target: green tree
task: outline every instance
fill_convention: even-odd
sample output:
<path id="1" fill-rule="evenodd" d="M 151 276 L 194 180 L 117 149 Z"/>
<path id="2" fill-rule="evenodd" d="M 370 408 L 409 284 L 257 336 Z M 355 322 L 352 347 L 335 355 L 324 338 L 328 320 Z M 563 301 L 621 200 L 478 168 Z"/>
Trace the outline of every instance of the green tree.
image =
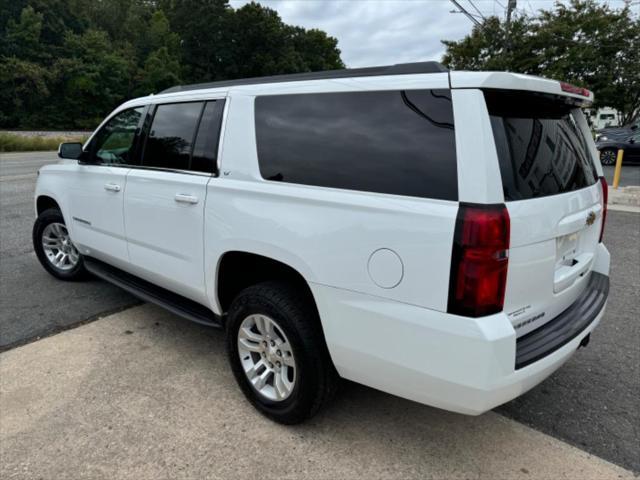
<path id="1" fill-rule="evenodd" d="M 173 1 L 167 0 L 162 8 L 167 10 L 172 30 L 179 34 L 181 41 L 181 58 L 183 62 L 185 79 L 190 82 L 197 82 L 339 68 L 344 66 L 340 58 L 340 52 L 337 48 L 337 40 L 317 30 L 308 31 L 302 28 L 285 25 L 276 11 L 253 2 L 235 10 L 230 7 L 227 0 L 191 0 Z"/>
<path id="2" fill-rule="evenodd" d="M 21 60 L 16 57 L 3 57 L 0 61 L 0 125 L 16 127 L 21 126 L 29 126 L 30 115 L 49 97 L 49 90 L 47 84 L 50 79 L 50 75 L 48 71 L 37 63 Z"/>
<path id="3" fill-rule="evenodd" d="M 135 96 L 142 96 L 157 92 L 178 84 L 181 82 L 180 73 L 181 66 L 176 56 L 170 53 L 168 48 L 164 46 L 149 54 L 143 67 L 138 73 L 135 91 Z"/>
<path id="4" fill-rule="evenodd" d="M 4 43 L 5 51 L 5 55 L 18 57 L 24 60 L 34 60 L 39 57 L 40 47 L 39 43 L 41 34 L 43 15 L 34 11 L 33 7 L 29 6 L 23 9 L 20 14 L 19 20 L 9 19 L 6 28 L 6 35 Z"/>
<path id="5" fill-rule="evenodd" d="M 49 128 L 92 128 L 112 109 L 132 96 L 146 95 L 180 83 L 192 83 L 250 76 L 320 70 L 343 67 L 336 40 L 318 30 L 307 30 L 285 24 L 274 10 L 252 3 L 236 10 L 225 0 L 0 0 L 0 127 Z"/>
<path id="6" fill-rule="evenodd" d="M 337 46 L 337 39 L 329 36 L 323 31 L 316 29 L 306 30 L 299 27 L 290 27 L 292 31 L 291 35 L 294 48 L 301 56 L 306 71 L 318 71 L 344 68 L 345 66 L 340 57 L 340 51 Z"/>
<path id="7" fill-rule="evenodd" d="M 337 40 L 317 30 L 308 31 L 300 27 L 294 27 L 286 25 L 275 10 L 265 7 L 255 2 L 251 2 L 236 10 L 231 35 L 232 43 L 229 47 L 235 61 L 226 66 L 225 78 L 238 78 L 343 68 L 344 65 L 340 59 L 340 52 L 337 48 Z"/>
<path id="8" fill-rule="evenodd" d="M 227 0 L 170 0 L 163 3 L 161 9 L 167 14 L 172 30 L 178 34 L 181 42 L 181 48 L 180 52 L 184 67 L 185 80 L 189 82 L 198 82 L 215 80 L 224 78 L 225 67 L 234 60 L 229 49 L 231 42 L 228 33 L 231 19 L 234 13 L 230 7 Z"/>
<path id="9" fill-rule="evenodd" d="M 90 29 L 80 35 L 68 33 L 64 45 L 67 55 L 53 63 L 55 98 L 42 113 L 53 118 L 59 117 L 68 118 L 63 124 L 79 128 L 94 128 L 106 113 L 127 97 L 129 85 L 130 64 L 123 52 L 113 48 L 112 43 L 104 31 Z M 81 112 L 81 115 L 74 115 L 74 112 Z"/>
<path id="10" fill-rule="evenodd" d="M 552 10 L 542 10 L 537 17 L 522 16 L 516 17 L 507 33 L 505 23 L 494 17 L 489 18 L 460 41 L 442 41 L 447 48 L 442 62 L 454 69 L 481 70 L 505 70 L 554 78 L 590 88 L 595 94 L 595 106 L 610 106 L 622 112 L 625 123 L 637 115 L 640 108 L 640 19 L 632 16 L 628 7 L 615 11 L 605 4 L 599 4 L 592 0 L 573 0 L 568 4 L 557 3 Z"/>

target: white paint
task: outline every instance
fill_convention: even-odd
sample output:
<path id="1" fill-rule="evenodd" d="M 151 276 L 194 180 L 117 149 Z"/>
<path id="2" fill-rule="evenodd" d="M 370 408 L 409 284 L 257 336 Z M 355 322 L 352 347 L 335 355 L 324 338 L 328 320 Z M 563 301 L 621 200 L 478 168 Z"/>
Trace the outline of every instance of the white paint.
<path id="1" fill-rule="evenodd" d="M 382 248 L 372 253 L 368 262 L 368 272 L 371 279 L 377 286 L 386 289 L 394 288 L 401 282 L 404 274 L 404 267 L 401 258 L 392 250 L 386 248 Z"/>
<path id="2" fill-rule="evenodd" d="M 480 87 L 541 91 L 561 95 L 559 82 L 514 74 L 453 72 L 450 79 L 447 73 L 293 82 L 189 91 L 135 99 L 117 108 L 112 115 L 126 108 L 154 103 L 228 98 L 219 148 L 220 176 L 190 175 L 183 172 L 82 165 L 69 161 L 42 168 L 35 195 L 49 195 L 59 202 L 74 241 L 95 256 L 222 313 L 217 294 L 219 260 L 230 251 L 250 252 L 283 262 L 298 271 L 308 281 L 316 301 L 331 357 L 341 376 L 414 400 L 463 413 L 478 414 L 522 394 L 554 371 L 574 352 L 581 339 L 595 327 L 602 315 L 570 343 L 526 368 L 514 371 L 516 333 L 507 313 L 526 306 L 531 314 L 545 312 L 544 318 L 518 331 L 519 335 L 554 317 L 579 297 L 588 279 L 562 269 L 563 290 L 554 294 L 554 277 L 558 268 L 557 239 L 571 230 L 579 233 L 578 253 L 591 258 L 586 270 L 609 274 L 609 253 L 597 240 L 601 222 L 599 185 L 568 194 L 507 203 L 511 224 L 511 243 L 504 313 L 481 318 L 469 318 L 446 314 L 452 246 L 458 202 L 406 197 L 265 181 L 260 176 L 257 159 L 253 112 L 255 96 L 288 93 L 448 88 L 451 78 L 456 137 L 459 197 L 461 202 L 504 203 L 500 173 L 488 113 Z M 595 225 L 580 227 L 578 220 L 592 210 L 598 215 Z M 120 191 L 105 191 L 105 184 L 118 184 Z M 91 226 L 71 220 L 75 216 L 90 222 Z"/>

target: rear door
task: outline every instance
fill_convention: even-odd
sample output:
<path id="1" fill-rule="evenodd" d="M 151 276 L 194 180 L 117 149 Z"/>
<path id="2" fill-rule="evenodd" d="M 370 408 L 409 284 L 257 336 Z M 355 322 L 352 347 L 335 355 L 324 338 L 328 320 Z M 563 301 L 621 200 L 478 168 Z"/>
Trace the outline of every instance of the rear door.
<path id="1" fill-rule="evenodd" d="M 639 163 L 640 161 L 640 133 L 636 133 L 630 136 L 625 147 L 625 151 L 623 161 L 626 160 L 630 162 Z"/>
<path id="2" fill-rule="evenodd" d="M 504 308 L 519 336 L 531 331 L 555 317 L 576 300 L 585 289 L 594 263 L 603 218 L 602 191 L 592 154 L 592 147 L 585 135 L 586 123 L 580 109 L 570 104 L 563 97 L 529 92 L 498 90 L 484 90 L 497 151 L 504 197 L 511 220 L 511 231 L 508 272 Z"/>
<path id="3" fill-rule="evenodd" d="M 221 115 L 224 103 L 223 99 L 208 101 L 175 103 L 157 105 L 153 112 L 144 149 L 141 168 L 131 170 L 127 177 L 127 188 L 125 194 L 124 216 L 131 266 L 135 273 L 149 281 L 201 303 L 207 303 L 204 275 L 204 210 L 207 183 L 216 172 L 217 147 Z"/>

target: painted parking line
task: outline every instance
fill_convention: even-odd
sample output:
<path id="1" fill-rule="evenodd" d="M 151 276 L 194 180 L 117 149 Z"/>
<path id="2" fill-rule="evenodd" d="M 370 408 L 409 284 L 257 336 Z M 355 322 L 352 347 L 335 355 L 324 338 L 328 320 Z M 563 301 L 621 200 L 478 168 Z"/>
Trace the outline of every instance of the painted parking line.
<path id="1" fill-rule="evenodd" d="M 283 427 L 263 418 L 244 400 L 227 366 L 222 332 L 188 323 L 152 305 L 142 305 L 83 326 L 0 354 L 0 443 L 2 450 L 0 478 L 206 478 L 388 478 L 477 478 L 578 479 L 633 478 L 632 473 L 493 412 L 474 418 L 437 410 L 350 383 L 332 405 L 309 423 L 295 427 Z"/>

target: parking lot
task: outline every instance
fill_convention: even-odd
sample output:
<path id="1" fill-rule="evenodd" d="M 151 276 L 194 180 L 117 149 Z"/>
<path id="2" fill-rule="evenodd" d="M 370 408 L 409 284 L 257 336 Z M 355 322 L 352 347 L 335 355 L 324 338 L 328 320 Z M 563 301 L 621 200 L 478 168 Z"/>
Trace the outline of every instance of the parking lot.
<path id="1" fill-rule="evenodd" d="M 97 280 L 81 283 L 58 282 L 43 271 L 32 252 L 33 192 L 38 167 L 56 160 L 55 153 L 0 154 L 0 350 L 0 398 L 4 414 L 0 412 L 1 477 L 21 476 L 50 478 L 107 476 L 136 478 L 165 476 L 168 468 L 177 477 L 248 477 L 262 471 L 277 477 L 342 478 L 369 474 L 374 477 L 437 477 L 616 478 L 630 474 L 589 454 L 640 473 L 640 308 L 637 291 L 640 286 L 640 213 L 610 211 L 604 240 L 612 254 L 611 291 L 606 316 L 586 349 L 581 349 L 561 370 L 527 394 L 495 411 L 476 418 L 450 414 L 347 382 L 334 405 L 308 425 L 292 428 L 274 425 L 256 414 L 241 396 L 225 363 L 222 333 L 188 323 L 153 306 L 143 305 L 121 290 Z M 640 167 L 624 167 L 621 185 L 640 185 Z M 84 323 L 81 327 L 25 345 L 29 342 Z M 613 167 L 606 167 L 605 176 L 612 177 Z"/>

